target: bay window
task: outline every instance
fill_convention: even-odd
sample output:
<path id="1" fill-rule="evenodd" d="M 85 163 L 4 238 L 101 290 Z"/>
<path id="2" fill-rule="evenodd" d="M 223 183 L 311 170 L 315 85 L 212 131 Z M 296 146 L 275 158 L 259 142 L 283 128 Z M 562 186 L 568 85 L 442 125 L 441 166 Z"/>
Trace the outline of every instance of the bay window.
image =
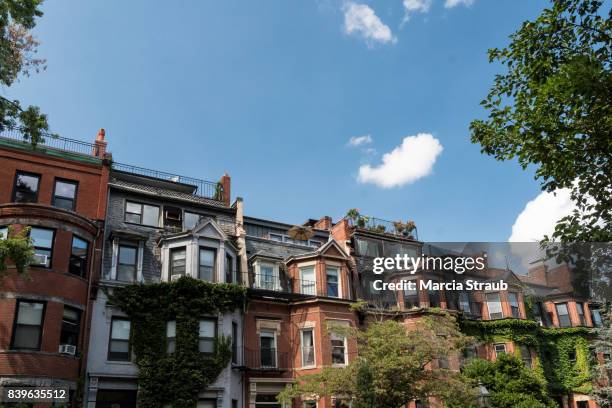
<path id="1" fill-rule="evenodd" d="M 299 268 L 300 276 L 300 293 L 310 295 L 316 295 L 315 266 L 308 266 L 306 267 Z"/>
<path id="2" fill-rule="evenodd" d="M 170 251 L 170 272 L 171 280 L 178 278 L 186 274 L 186 247 L 181 247 L 179 248 L 172 248 Z"/>
<path id="3" fill-rule="evenodd" d="M 214 249 L 201 247 L 199 250 L 199 268 L 198 275 L 199 279 L 210 282 L 214 282 L 215 260 L 216 256 L 216 252 Z"/>
<path id="4" fill-rule="evenodd" d="M 47 268 L 51 267 L 53 251 L 55 230 L 51 229 L 36 227 L 32 227 L 30 231 L 30 236 L 34 249 L 34 258 L 32 264 L 34 266 L 39 266 Z"/>
<path id="5" fill-rule="evenodd" d="M 327 266 L 326 269 L 326 273 L 327 295 L 329 297 L 340 297 L 340 279 L 339 268 L 335 267 Z"/>

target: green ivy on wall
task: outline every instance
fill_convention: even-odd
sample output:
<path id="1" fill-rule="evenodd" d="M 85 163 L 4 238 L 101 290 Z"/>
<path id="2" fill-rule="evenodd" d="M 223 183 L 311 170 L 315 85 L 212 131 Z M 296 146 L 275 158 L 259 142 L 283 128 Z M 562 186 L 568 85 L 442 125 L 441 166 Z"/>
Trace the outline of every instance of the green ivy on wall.
<path id="1" fill-rule="evenodd" d="M 168 404 L 175 408 L 193 408 L 197 405 L 198 394 L 215 380 L 231 359 L 231 339 L 219 335 L 215 342 L 214 354 L 199 353 L 199 321 L 206 316 L 216 316 L 220 313 L 232 311 L 244 305 L 246 290 L 242 287 L 234 284 L 210 283 L 186 277 L 170 283 L 140 284 L 117 288 L 108 293 L 109 302 L 123 311 L 130 317 L 132 324 L 131 344 L 135 357 L 135 362 L 139 368 L 139 406 L 145 408 L 158 408 Z M 167 353 L 166 325 L 169 320 L 176 320 L 176 344 L 174 353 Z"/>
<path id="2" fill-rule="evenodd" d="M 492 343 L 511 341 L 520 345 L 526 345 L 536 350 L 537 354 L 532 369 L 547 382 L 551 393 L 556 394 L 562 394 L 571 392 L 588 393 L 592 390 L 590 365 L 591 361 L 587 339 L 590 333 L 590 329 L 583 327 L 561 328 L 542 328 L 535 320 L 505 319 L 486 321 L 462 320 L 461 325 L 463 332 L 483 342 Z"/>

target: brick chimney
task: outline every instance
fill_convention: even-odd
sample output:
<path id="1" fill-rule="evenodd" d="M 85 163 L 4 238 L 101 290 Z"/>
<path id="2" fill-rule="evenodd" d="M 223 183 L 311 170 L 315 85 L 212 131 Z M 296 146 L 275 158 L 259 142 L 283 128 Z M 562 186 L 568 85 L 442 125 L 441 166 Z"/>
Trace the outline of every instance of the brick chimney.
<path id="1" fill-rule="evenodd" d="M 232 205 L 231 204 L 231 177 L 226 173 L 224 173 L 224 174 L 219 181 L 219 182 L 223 187 L 223 192 L 222 201 L 228 206 Z"/>
<path id="2" fill-rule="evenodd" d="M 332 226 L 332 218 L 329 216 L 324 216 L 314 224 L 314 229 L 330 230 Z"/>
<path id="3" fill-rule="evenodd" d="M 96 139 L 94 143 L 94 147 L 92 153 L 95 156 L 101 158 L 101 159 L 105 157 L 106 153 L 107 143 L 105 140 L 105 129 L 101 128 L 98 133 L 96 137 Z"/>

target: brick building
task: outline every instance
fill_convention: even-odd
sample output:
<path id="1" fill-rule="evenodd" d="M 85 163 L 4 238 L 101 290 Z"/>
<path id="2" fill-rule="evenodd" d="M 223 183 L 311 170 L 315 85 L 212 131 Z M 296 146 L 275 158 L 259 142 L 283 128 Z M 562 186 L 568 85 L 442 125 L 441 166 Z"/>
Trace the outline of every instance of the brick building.
<path id="1" fill-rule="evenodd" d="M 60 386 L 69 389 L 72 399 L 85 366 L 89 337 L 90 305 L 88 300 L 92 285 L 99 273 L 110 161 L 106 146 L 104 130 L 100 130 L 94 144 L 48 135 L 35 147 L 25 141 L 19 131 L 5 130 L 0 135 L 0 235 L 15 234 L 28 226 L 35 249 L 35 258 L 29 269 L 29 280 L 21 277 L 9 266 L 9 275 L 0 282 L 0 385 Z"/>

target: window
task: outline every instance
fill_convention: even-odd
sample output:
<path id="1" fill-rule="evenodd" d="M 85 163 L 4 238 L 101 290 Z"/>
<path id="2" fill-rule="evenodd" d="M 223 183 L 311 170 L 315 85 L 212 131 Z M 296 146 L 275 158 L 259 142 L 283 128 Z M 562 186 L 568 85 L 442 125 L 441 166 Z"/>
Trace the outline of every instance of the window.
<path id="1" fill-rule="evenodd" d="M 215 264 L 216 252 L 214 249 L 206 248 L 200 248 L 199 253 L 199 279 L 210 282 L 214 282 L 214 276 Z"/>
<path id="2" fill-rule="evenodd" d="M 531 354 L 529 348 L 525 345 L 520 345 L 520 349 L 521 359 L 525 365 L 527 367 L 531 368 L 532 366 L 532 361 Z"/>
<path id="3" fill-rule="evenodd" d="M 80 328 L 81 315 L 81 311 L 72 307 L 64 306 L 61 334 L 60 335 L 60 345 L 71 345 L 76 347 L 78 344 L 78 340 Z"/>
<path id="4" fill-rule="evenodd" d="M 443 357 L 437 359 L 438 363 L 438 368 L 441 369 L 449 369 L 450 365 L 449 366 L 449 361 L 447 358 Z"/>
<path id="5" fill-rule="evenodd" d="M 468 292 L 463 291 L 459 293 L 459 309 L 465 313 L 471 313 L 470 302 L 470 300 Z"/>
<path id="6" fill-rule="evenodd" d="M 45 307 L 45 303 L 41 302 L 18 300 L 17 303 L 15 321 L 11 349 L 18 350 L 40 350 L 41 341 Z"/>
<path id="7" fill-rule="evenodd" d="M 569 351 L 568 352 L 568 358 L 570 362 L 576 362 L 576 354 L 575 350 L 571 350 Z"/>
<path id="8" fill-rule="evenodd" d="M 238 335 L 238 326 L 236 322 L 232 322 L 232 363 L 237 364 L 238 362 L 238 340 L 239 342 Z"/>
<path id="9" fill-rule="evenodd" d="M 589 401 L 578 401 L 577 400 L 576 405 L 577 403 L 576 408 L 589 408 Z"/>
<path id="10" fill-rule="evenodd" d="M 174 230 L 182 230 L 182 209 L 177 207 L 168 206 L 164 206 L 164 227 L 170 228 Z"/>
<path id="11" fill-rule="evenodd" d="M 300 274 L 300 291 L 302 294 L 313 295 L 317 294 L 316 293 L 315 269 L 314 266 L 305 267 L 299 268 Z"/>
<path id="12" fill-rule="evenodd" d="M 260 363 L 261 367 L 277 367 L 276 356 L 276 336 L 275 332 L 271 331 L 263 331 L 263 329 L 260 333 Z"/>
<path id="13" fill-rule="evenodd" d="M 176 320 L 169 320 L 171 321 L 167 321 L 166 328 L 167 351 L 168 354 L 174 353 L 176 349 Z"/>
<path id="14" fill-rule="evenodd" d="M 6 239 L 8 236 L 8 227 L 6 227 L 2 226 L 1 228 L 0 226 L 0 239 Z"/>
<path id="15" fill-rule="evenodd" d="M 327 293 L 327 297 L 340 297 L 339 286 L 339 270 L 337 267 L 333 267 L 327 266 L 326 269 Z"/>
<path id="16" fill-rule="evenodd" d="M 418 408 L 429 408 L 429 402 L 426 400 L 416 400 L 415 403 L 415 407 Z"/>
<path id="17" fill-rule="evenodd" d="M 518 294 L 514 292 L 509 292 L 508 294 L 508 298 L 510 305 L 511 309 L 512 317 L 516 318 L 520 318 L 520 311 L 518 299 Z"/>
<path id="18" fill-rule="evenodd" d="M 64 180 L 56 179 L 55 181 L 53 197 L 52 201 L 52 205 L 56 207 L 68 210 L 74 210 L 76 201 L 77 189 L 78 183 L 75 181 Z"/>
<path id="19" fill-rule="evenodd" d="M 69 263 L 69 273 L 82 277 L 86 275 L 87 266 L 88 250 L 88 242 L 82 239 L 75 235 L 73 235 L 72 242 L 72 246 L 70 258 Z"/>
<path id="20" fill-rule="evenodd" d="M 159 223 L 159 207 L 157 206 L 150 205 L 126 201 L 125 214 L 125 221 L 131 223 L 139 224 L 147 226 L 158 227 Z"/>
<path id="21" fill-rule="evenodd" d="M 129 320 L 122 318 L 112 318 L 111 325 L 111 329 L 108 358 L 109 360 L 124 361 L 130 361 L 130 336 L 131 324 Z"/>
<path id="22" fill-rule="evenodd" d="M 232 408 L 238 408 L 238 400 L 234 399 L 232 399 Z"/>
<path id="23" fill-rule="evenodd" d="M 344 398 L 340 398 L 332 397 L 332 402 L 333 408 L 351 408 L 352 406 L 352 401 L 348 399 Z"/>
<path id="24" fill-rule="evenodd" d="M 17 172 L 15 178 L 13 196 L 13 202 L 20 203 L 36 203 L 38 198 L 39 185 L 40 181 L 40 175 L 22 172 Z"/>
<path id="25" fill-rule="evenodd" d="M 596 309 L 591 309 L 591 316 L 593 324 L 596 327 L 601 327 L 603 322 L 602 321 L 601 314 L 600 310 Z"/>
<path id="26" fill-rule="evenodd" d="M 432 280 L 432 288 L 428 290 L 429 307 L 435 307 L 439 308 L 441 306 L 440 303 L 440 291 L 433 288 L 437 286 L 438 281 Z"/>
<path id="27" fill-rule="evenodd" d="M 301 331 L 301 347 L 302 363 L 302 367 L 307 367 L 315 365 L 314 342 L 314 333 L 313 329 L 306 329 Z"/>
<path id="28" fill-rule="evenodd" d="M 498 357 L 503 354 L 506 354 L 506 345 L 503 343 L 499 343 L 501 344 L 496 344 L 494 345 L 494 349 L 496 357 Z"/>
<path id="29" fill-rule="evenodd" d="M 307 400 L 309 401 L 303 401 L 302 408 L 317 408 L 317 402 L 312 400 Z"/>
<path id="30" fill-rule="evenodd" d="M 500 319 L 504 317 L 503 314 L 501 302 L 499 293 L 487 293 L 486 296 L 487 305 L 489 313 L 489 319 Z"/>
<path id="31" fill-rule="evenodd" d="M 217 406 L 217 400 L 215 399 L 202 399 L 198 401 L 196 405 L 196 408 L 216 408 Z"/>
<path id="32" fill-rule="evenodd" d="M 278 279 L 277 266 L 272 264 L 259 264 L 258 267 L 259 273 L 257 277 L 258 287 L 262 289 L 271 290 L 277 290 L 279 286 Z"/>
<path id="33" fill-rule="evenodd" d="M 571 322 L 570 317 L 568 311 L 567 303 L 560 303 L 555 305 L 556 307 L 560 327 L 569 327 L 571 326 Z"/>
<path id="34" fill-rule="evenodd" d="M 200 320 L 199 325 L 199 351 L 202 353 L 213 353 L 214 349 L 216 333 L 216 320 L 206 319 L 204 320 Z"/>
<path id="35" fill-rule="evenodd" d="M 174 248 L 170 250 L 170 271 L 171 279 L 174 279 L 176 277 L 184 276 L 186 273 L 186 250 L 185 246 L 180 248 Z"/>
<path id="36" fill-rule="evenodd" d="M 415 284 L 415 289 L 411 289 L 405 288 L 404 293 L 404 306 L 406 309 L 419 308 L 420 304 L 418 294 L 418 289 L 417 291 L 416 286 Z M 415 283 L 417 283 L 416 280 Z"/>
<path id="37" fill-rule="evenodd" d="M 233 263 L 233 257 L 226 253 L 225 258 L 225 262 L 224 266 L 225 270 L 225 281 L 228 283 L 232 283 L 234 282 Z"/>
<path id="38" fill-rule="evenodd" d="M 363 239 L 357 239 L 357 249 L 358 255 L 363 256 L 372 257 L 376 257 L 380 256 L 379 251 L 378 243 L 374 241 L 371 241 Z"/>
<path id="39" fill-rule="evenodd" d="M 581 326 L 585 326 L 587 325 L 584 311 L 584 304 L 581 302 L 576 302 L 576 308 L 579 319 L 580 324 Z"/>
<path id="40" fill-rule="evenodd" d="M 269 239 L 274 241 L 283 242 L 283 235 L 279 234 L 270 233 L 269 235 Z"/>
<path id="41" fill-rule="evenodd" d="M 276 394 L 265 394 L 257 393 L 256 398 L 255 404 L 255 408 L 281 408 L 281 404 L 276 400 Z"/>
<path id="42" fill-rule="evenodd" d="M 319 241 L 313 240 L 309 240 L 308 242 L 309 246 L 311 246 L 317 248 L 321 246 L 323 244 Z"/>
<path id="43" fill-rule="evenodd" d="M 330 337 L 331 337 L 332 357 L 332 364 L 343 365 L 347 365 L 346 337 L 337 333 L 331 332 Z"/>
<path id="44" fill-rule="evenodd" d="M 32 227 L 30 231 L 30 236 L 33 242 L 35 256 L 32 263 L 33 266 L 40 266 L 50 268 L 51 266 L 54 238 L 55 231 L 51 229 Z"/>
<path id="45" fill-rule="evenodd" d="M 198 214 L 188 212 L 184 212 L 184 220 L 183 222 L 185 231 L 186 230 L 190 230 L 196 227 L 199 222 L 202 216 Z"/>
<path id="46" fill-rule="evenodd" d="M 546 326 L 546 323 L 545 318 L 543 312 L 543 306 L 541 302 L 535 302 L 534 304 L 533 302 L 533 307 L 532 311 L 535 321 L 539 323 L 541 327 L 542 326 Z"/>
<path id="47" fill-rule="evenodd" d="M 468 345 L 463 351 L 463 355 L 462 364 L 466 364 L 477 357 L 477 350 L 476 346 L 472 345 Z"/>
<path id="48" fill-rule="evenodd" d="M 120 245 L 119 248 L 118 257 L 117 280 L 122 281 L 129 282 L 133 282 L 136 280 L 137 266 L 137 254 L 138 248 L 136 247 L 125 245 Z"/>

